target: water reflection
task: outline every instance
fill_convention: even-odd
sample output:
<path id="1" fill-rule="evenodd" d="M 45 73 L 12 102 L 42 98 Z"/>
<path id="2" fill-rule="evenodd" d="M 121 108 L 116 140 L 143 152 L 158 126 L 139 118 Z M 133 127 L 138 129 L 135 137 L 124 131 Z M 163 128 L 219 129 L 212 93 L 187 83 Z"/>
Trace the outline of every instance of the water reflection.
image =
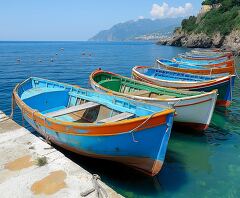
<path id="1" fill-rule="evenodd" d="M 227 110 L 219 109 L 214 112 L 213 118 L 210 126 L 206 133 L 196 133 L 186 129 L 172 132 L 164 165 L 161 171 L 156 177 L 152 178 L 120 164 L 108 161 L 89 158 L 80 156 L 62 149 L 57 148 L 68 157 L 90 172 L 99 174 L 104 182 L 123 195 L 127 197 L 220 197 L 240 197 L 239 179 L 240 177 L 240 148 L 239 144 L 240 140 L 240 82 L 236 77 L 232 106 Z M 11 108 L 11 93 L 14 86 L 19 82 L 30 76 L 36 76 L 73 84 L 77 84 L 87 88 L 88 84 L 88 77 L 91 71 L 100 67 L 105 70 L 113 71 L 122 75 L 130 76 L 131 72 L 131 67 L 135 65 L 151 65 L 154 59 L 160 56 L 170 58 L 179 53 L 183 53 L 186 49 L 182 48 L 168 47 L 159 46 L 149 43 L 99 43 L 77 42 L 44 42 L 0 43 L 0 109 L 10 114 Z M 20 124 L 22 124 L 20 111 L 16 109 L 14 119 Z M 91 52 L 94 57 L 81 56 L 81 52 Z M 22 58 L 20 64 L 15 63 L 18 57 Z M 240 67 L 237 68 L 239 75 L 240 73 Z M 25 125 L 32 131 L 25 121 Z M 54 62 L 49 60 L 54 57 Z M 58 50 L 64 47 L 64 51 Z M 54 56 L 57 51 L 58 55 Z"/>

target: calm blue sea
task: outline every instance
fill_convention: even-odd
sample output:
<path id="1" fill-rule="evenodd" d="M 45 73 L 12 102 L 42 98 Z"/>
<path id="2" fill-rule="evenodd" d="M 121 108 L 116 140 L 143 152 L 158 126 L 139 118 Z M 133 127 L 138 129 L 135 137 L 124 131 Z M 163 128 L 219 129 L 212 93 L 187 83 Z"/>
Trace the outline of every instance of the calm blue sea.
<path id="1" fill-rule="evenodd" d="M 221 112 L 215 112 L 210 128 L 206 132 L 208 135 L 199 134 L 197 135 L 188 131 L 183 132 L 173 131 L 169 144 L 166 160 L 164 166 L 159 175 L 153 178 L 147 177 L 138 172 L 124 166 L 111 162 L 83 157 L 61 150 L 63 152 L 72 159 L 90 172 L 99 174 L 104 182 L 105 182 L 115 190 L 126 197 L 192 197 L 240 197 L 240 94 L 239 90 L 240 84 L 237 78 L 234 93 L 234 100 L 231 107 L 227 111 Z M 131 76 L 131 68 L 136 65 L 154 65 L 154 59 L 159 57 L 170 58 L 186 51 L 188 49 L 164 46 L 159 46 L 149 42 L 109 42 L 105 43 L 87 42 L 0 42 L 0 109 L 10 115 L 11 105 L 11 93 L 14 86 L 19 82 L 31 76 L 41 77 L 77 85 L 89 88 L 88 78 L 89 74 L 95 69 L 100 68 L 124 75 Z M 21 124 L 21 119 L 20 112 L 16 111 L 14 118 L 17 122 Z M 214 134 L 213 138 L 209 137 L 209 133 Z M 240 73 L 239 65 L 237 71 Z"/>

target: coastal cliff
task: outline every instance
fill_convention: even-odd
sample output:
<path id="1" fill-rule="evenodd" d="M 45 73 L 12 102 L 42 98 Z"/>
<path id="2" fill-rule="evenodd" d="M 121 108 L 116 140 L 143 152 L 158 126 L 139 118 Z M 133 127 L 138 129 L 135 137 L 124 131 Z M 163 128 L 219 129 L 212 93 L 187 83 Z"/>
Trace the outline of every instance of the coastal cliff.
<path id="1" fill-rule="evenodd" d="M 197 16 L 191 16 L 187 19 L 183 20 L 180 28 L 176 28 L 172 36 L 168 38 L 161 39 L 157 44 L 176 46 L 182 47 L 197 48 L 209 48 L 214 47 L 227 49 L 232 51 L 236 53 L 236 54 L 240 54 L 240 0 L 206 0 L 202 3 L 203 5 L 201 10 Z"/>

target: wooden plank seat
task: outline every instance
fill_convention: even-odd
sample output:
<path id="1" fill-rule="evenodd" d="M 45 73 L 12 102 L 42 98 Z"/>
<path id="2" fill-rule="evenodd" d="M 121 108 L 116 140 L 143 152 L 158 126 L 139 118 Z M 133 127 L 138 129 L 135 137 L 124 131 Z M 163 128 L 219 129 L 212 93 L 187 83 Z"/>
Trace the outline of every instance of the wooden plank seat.
<path id="1" fill-rule="evenodd" d="M 142 95 L 146 96 L 150 94 L 150 92 L 146 90 L 138 90 L 140 91 L 136 91 L 128 93 L 128 94 L 138 96 L 144 96 Z"/>
<path id="2" fill-rule="evenodd" d="M 92 108 L 95 107 L 100 106 L 100 104 L 92 102 L 86 102 L 88 103 L 84 103 L 79 105 L 74 106 L 64 109 L 63 109 L 56 111 L 45 114 L 46 116 L 51 117 L 55 117 L 68 114 L 71 113 L 72 113 L 86 109 Z"/>
<path id="3" fill-rule="evenodd" d="M 121 113 L 111 117 L 103 119 L 104 120 L 100 120 L 97 122 L 103 123 L 114 122 L 119 121 L 132 117 L 134 114 L 126 112 L 122 113 Z"/>

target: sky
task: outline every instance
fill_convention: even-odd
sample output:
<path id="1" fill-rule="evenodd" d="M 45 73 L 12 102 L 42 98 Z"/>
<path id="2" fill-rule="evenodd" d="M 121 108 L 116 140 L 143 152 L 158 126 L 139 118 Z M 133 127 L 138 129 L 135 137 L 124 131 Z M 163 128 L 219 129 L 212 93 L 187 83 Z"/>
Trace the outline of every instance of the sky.
<path id="1" fill-rule="evenodd" d="M 86 40 L 93 36 L 101 30 L 108 29 L 117 23 L 144 18 L 158 19 L 159 18 L 174 18 L 182 16 L 196 15 L 201 7 L 202 0 L 120 0 L 37 0 L 0 0 L 0 41 L 31 41 L 35 40 L 44 41 L 67 41 L 75 40 L 79 41 Z"/>

